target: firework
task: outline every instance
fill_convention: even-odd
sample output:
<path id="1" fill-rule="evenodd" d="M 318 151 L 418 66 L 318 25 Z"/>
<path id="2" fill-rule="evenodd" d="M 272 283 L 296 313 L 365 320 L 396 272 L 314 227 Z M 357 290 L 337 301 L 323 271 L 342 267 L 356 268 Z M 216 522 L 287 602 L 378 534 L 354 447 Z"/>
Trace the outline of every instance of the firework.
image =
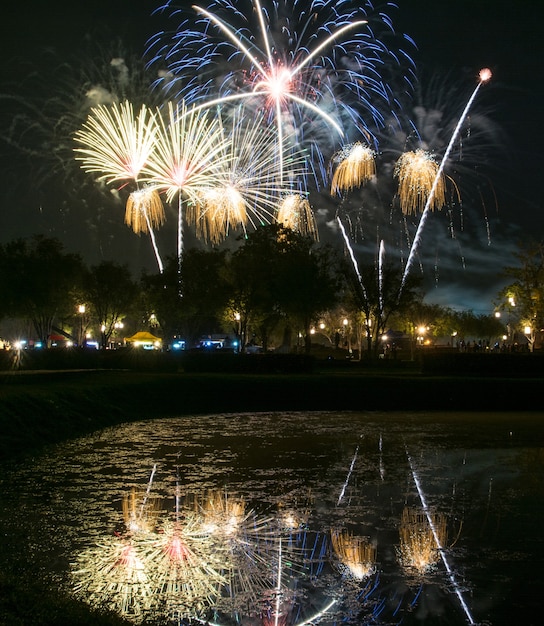
<path id="1" fill-rule="evenodd" d="M 331 184 L 331 195 L 339 195 L 360 186 L 374 177 L 376 173 L 375 162 L 375 152 L 367 146 L 358 142 L 343 149 L 334 156 L 333 161 L 337 161 L 338 165 L 334 173 Z"/>
<path id="2" fill-rule="evenodd" d="M 203 524 L 207 532 L 212 533 L 218 532 L 224 535 L 229 536 L 236 532 L 240 526 L 246 519 L 246 505 L 243 498 L 236 498 L 230 497 L 227 493 L 220 491 L 210 491 L 200 506 L 203 517 Z"/>
<path id="3" fill-rule="evenodd" d="M 124 101 L 121 105 L 101 106 L 93 108 L 85 124 L 75 135 L 76 142 L 86 147 L 75 148 L 76 159 L 82 162 L 81 167 L 87 172 L 99 174 L 98 180 L 108 183 L 131 180 L 137 181 L 141 172 L 148 160 L 157 136 L 158 128 L 155 115 L 144 104 L 136 117 L 132 104 Z"/>
<path id="4" fill-rule="evenodd" d="M 441 533 L 441 526 L 435 526 L 435 519 L 430 510 L 417 472 L 411 457 L 406 450 L 408 461 L 423 511 L 425 515 L 434 540 L 435 545 L 448 574 L 449 579 L 452 584 L 461 606 L 464 611 L 468 621 L 471 625 L 476 623 L 473 619 L 469 608 L 465 600 L 461 589 L 458 583 L 454 572 L 448 560 L 442 540 Z M 436 519 L 441 524 L 441 518 Z"/>
<path id="5" fill-rule="evenodd" d="M 369 576 L 373 573 L 376 559 L 376 547 L 372 544 L 367 537 L 356 536 L 345 530 L 333 530 L 331 533 L 331 540 L 333 549 L 342 564 L 354 578 L 361 580 Z"/>
<path id="6" fill-rule="evenodd" d="M 439 165 L 431 154 L 420 149 L 402 154 L 395 166 L 394 175 L 399 181 L 398 195 L 403 213 L 412 215 L 423 211 L 431 192 L 435 179 L 438 174 Z M 440 173 L 433 195 L 429 204 L 429 210 L 440 209 L 445 203 L 445 176 Z"/>
<path id="7" fill-rule="evenodd" d="M 353 267 L 358 279 L 359 284 L 365 301 L 368 302 L 368 298 L 366 290 L 364 284 L 353 249 L 350 242 L 343 224 L 339 216 L 337 216 L 337 221 L 346 246 L 348 250 L 350 258 L 352 262 Z"/>
<path id="8" fill-rule="evenodd" d="M 402 292 L 409 272 L 420 243 L 421 236 L 431 205 L 434 201 L 434 197 L 446 163 L 448 159 L 458 135 L 481 86 L 491 79 L 491 71 L 486 68 L 480 71 L 479 76 L 479 81 L 467 103 L 455 128 L 443 157 L 437 171 L 431 188 L 428 195 L 425 205 L 410 251 L 405 268 L 401 283 L 400 292 Z"/>
<path id="9" fill-rule="evenodd" d="M 295 127 L 301 141 L 306 141 L 316 149 L 316 161 L 321 160 L 320 140 L 325 139 L 330 143 L 331 129 L 339 140 L 351 128 L 362 130 L 375 138 L 376 128 L 383 128 L 387 117 L 401 106 L 382 76 L 385 67 L 389 78 L 397 72 L 410 82 L 413 64 L 405 50 L 390 50 L 384 42 L 393 35 L 390 18 L 382 12 L 375 11 L 370 3 L 328 0 L 312 0 L 305 4 L 290 0 L 264 4 L 259 0 L 250 0 L 235 3 L 230 0 L 212 0 L 206 9 L 196 5 L 185 12 L 172 1 L 167 1 L 161 9 L 183 19 L 170 41 L 161 33 L 152 39 L 148 51 L 157 63 L 166 63 L 168 70 L 160 79 L 161 88 L 206 108 L 219 103 L 242 101 L 264 111 L 276 128 L 280 147 L 286 128 Z M 385 31 L 384 39 L 378 39 L 373 33 Z"/>
<path id="10" fill-rule="evenodd" d="M 163 203 L 157 190 L 152 188 L 145 188 L 131 193 L 126 203 L 125 222 L 136 234 L 149 232 L 163 224 L 165 220 L 165 215 Z"/>
<path id="11" fill-rule="evenodd" d="M 204 530 L 214 542 L 215 550 L 221 553 L 223 561 L 222 574 L 227 579 L 226 592 L 230 600 L 256 602 L 259 597 L 271 587 L 271 581 L 278 558 L 278 537 L 272 518 L 257 516 L 253 510 L 247 508 L 243 499 L 232 497 L 221 491 L 213 491 L 208 494 L 200 506 Z"/>
<path id="12" fill-rule="evenodd" d="M 142 233 L 149 233 L 157 261 L 160 273 L 162 273 L 164 268 L 154 233 L 154 228 L 162 225 L 165 220 L 165 216 L 164 207 L 157 191 L 151 188 L 145 188 L 131 193 L 127 200 L 125 212 L 125 224 L 131 227 L 136 234 Z"/>
<path id="13" fill-rule="evenodd" d="M 291 182 L 303 175 L 304 152 L 291 148 L 291 139 L 286 138 L 284 145 L 284 154 L 281 159 L 284 169 L 282 173 L 278 157 L 278 146 L 274 131 L 264 123 L 263 117 L 245 118 L 239 108 L 232 116 L 225 116 L 220 113 L 218 119 L 227 141 L 224 148 L 225 154 L 219 159 L 213 186 L 203 191 L 198 202 L 188 213 L 188 220 L 196 224 L 198 235 L 217 244 L 226 237 L 231 229 L 241 228 L 245 233 L 249 225 L 253 228 L 271 222 L 281 195 L 287 188 L 283 181 Z"/>
<path id="14" fill-rule="evenodd" d="M 282 199 L 276 217 L 276 221 L 286 227 L 298 232 L 303 235 L 312 237 L 315 241 L 319 240 L 316 220 L 307 197 L 300 194 L 289 194 Z"/>
<path id="15" fill-rule="evenodd" d="M 244 229 L 248 221 L 248 214 L 246 204 L 242 195 L 236 187 L 226 184 L 225 186 L 203 190 L 199 205 L 195 205 L 187 212 L 188 222 L 196 224 L 196 236 L 217 245 L 229 234 L 230 229 L 234 229 L 240 226 Z"/>
<path id="16" fill-rule="evenodd" d="M 147 181 L 158 189 L 166 192 L 167 201 L 171 202 L 178 194 L 178 239 L 177 254 L 180 259 L 183 248 L 183 204 L 182 193 L 188 202 L 198 204 L 202 190 L 212 187 L 215 172 L 231 158 L 227 150 L 228 141 L 216 120 L 211 118 L 204 112 L 189 108 L 183 103 L 178 106 L 168 103 L 166 117 L 160 117 L 159 128 L 153 150 L 150 154 L 148 163 L 143 174 Z"/>
<path id="17" fill-rule="evenodd" d="M 220 571 L 223 566 L 221 553 L 214 551 L 212 541 L 202 530 L 200 517 L 186 513 L 183 522 L 165 522 L 157 535 L 144 546 L 149 579 L 154 589 L 158 604 L 162 605 L 163 611 L 170 612 L 174 611 L 187 617 L 196 615 L 205 608 L 213 606 L 226 582 Z"/>
<path id="18" fill-rule="evenodd" d="M 353 471 L 357 458 L 359 450 L 359 445 L 357 445 L 351 462 L 349 470 L 347 474 L 346 479 L 343 485 L 337 502 L 337 506 L 339 506 L 343 499 L 345 494 L 346 489 Z"/>
<path id="19" fill-rule="evenodd" d="M 156 498 L 148 499 L 147 496 L 138 496 L 134 488 L 129 495 L 124 497 L 122 504 L 123 516 L 127 530 L 132 533 L 147 533 L 152 532 L 155 528 L 160 511 L 160 500 Z"/>
<path id="20" fill-rule="evenodd" d="M 440 555 L 429 520 L 425 513 L 406 506 L 403 511 L 399 532 L 400 538 L 399 557 L 403 566 L 409 569 L 413 569 L 422 574 L 440 561 Z M 441 545 L 445 545 L 447 538 L 447 518 L 442 513 L 431 514 L 431 520 L 439 539 Z"/>
<path id="21" fill-rule="evenodd" d="M 86 147 L 75 149 L 76 159 L 82 161 L 81 168 L 90 173 L 99 173 L 98 179 L 107 183 L 124 182 L 132 179 L 138 186 L 138 179 L 149 158 L 157 136 L 158 130 L 156 116 L 144 104 L 136 117 L 132 103 L 124 102 L 119 105 L 93 107 L 85 125 L 75 135 L 76 142 Z M 144 189 L 132 193 L 127 200 L 125 212 L 125 223 L 131 227 L 135 233 L 148 232 L 150 236 L 159 268 L 162 273 L 163 265 L 154 235 L 154 228 L 164 223 L 164 210 L 159 196 L 154 190 Z"/>

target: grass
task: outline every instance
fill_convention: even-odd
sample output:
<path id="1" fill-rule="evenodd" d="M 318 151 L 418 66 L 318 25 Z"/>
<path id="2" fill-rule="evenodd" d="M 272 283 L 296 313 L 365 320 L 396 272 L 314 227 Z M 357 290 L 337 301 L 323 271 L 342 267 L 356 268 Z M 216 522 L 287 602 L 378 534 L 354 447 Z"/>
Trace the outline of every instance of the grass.
<path id="1" fill-rule="evenodd" d="M 123 422 L 173 415 L 240 412 L 337 410 L 428 411 L 475 411 L 544 410 L 544 398 L 540 391 L 542 377 L 538 372 L 533 376 L 500 375 L 484 376 L 478 373 L 467 376 L 423 373 L 418 367 L 397 365 L 369 368 L 356 363 L 333 364 L 324 362 L 310 372 L 257 374 L 240 372 L 210 371 L 71 370 L 0 373 L 0 457 L 8 458 L 24 454 L 46 444 L 54 443 Z"/>

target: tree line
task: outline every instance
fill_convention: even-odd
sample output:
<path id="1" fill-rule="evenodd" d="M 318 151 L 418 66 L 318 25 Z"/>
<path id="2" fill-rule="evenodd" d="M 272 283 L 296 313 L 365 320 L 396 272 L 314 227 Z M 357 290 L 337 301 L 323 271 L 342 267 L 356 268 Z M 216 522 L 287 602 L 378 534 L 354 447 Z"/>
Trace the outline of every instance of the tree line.
<path id="1" fill-rule="evenodd" d="M 33 337 L 48 347 L 55 332 L 62 332 L 80 346 L 89 332 L 104 347 L 138 330 L 148 330 L 161 337 L 165 346 L 178 336 L 191 347 L 204 335 L 222 333 L 238 340 L 242 351 L 251 343 L 258 343 L 264 351 L 272 349 L 311 351 L 316 332 L 328 338 L 331 347 L 341 345 L 374 358 L 383 350 L 383 339 L 389 329 L 396 329 L 415 339 L 422 326 L 428 336 L 492 338 L 504 333 L 500 322 L 491 316 L 479 316 L 424 303 L 419 277 L 410 276 L 401 287 L 402 273 L 396 266 L 371 264 L 355 269 L 347 256 L 281 225 L 274 224 L 262 227 L 241 239 L 234 250 L 188 249 L 179 261 L 176 257 L 168 258 L 161 273 L 144 272 L 136 279 L 127 266 L 110 260 L 88 267 L 78 254 L 67 252 L 59 240 L 42 236 L 14 240 L 0 246 L 0 274 L 2 335 Z"/>

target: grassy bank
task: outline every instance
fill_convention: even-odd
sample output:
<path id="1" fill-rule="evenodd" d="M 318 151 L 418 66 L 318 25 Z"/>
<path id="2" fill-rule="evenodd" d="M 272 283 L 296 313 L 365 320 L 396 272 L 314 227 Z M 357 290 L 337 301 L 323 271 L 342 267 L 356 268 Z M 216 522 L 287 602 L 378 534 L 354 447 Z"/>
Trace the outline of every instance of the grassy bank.
<path id="1" fill-rule="evenodd" d="M 370 369 L 351 364 L 341 367 L 320 367 L 311 372 L 258 374 L 219 372 L 181 372 L 109 370 L 40 371 L 0 373 L 0 454 L 4 459 L 42 446 L 123 422 L 171 415 L 238 412 L 328 410 L 375 410 L 396 411 L 419 410 L 468 410 L 473 411 L 544 410 L 544 397 L 541 391 L 542 376 L 429 375 L 413 369 L 390 368 Z"/>

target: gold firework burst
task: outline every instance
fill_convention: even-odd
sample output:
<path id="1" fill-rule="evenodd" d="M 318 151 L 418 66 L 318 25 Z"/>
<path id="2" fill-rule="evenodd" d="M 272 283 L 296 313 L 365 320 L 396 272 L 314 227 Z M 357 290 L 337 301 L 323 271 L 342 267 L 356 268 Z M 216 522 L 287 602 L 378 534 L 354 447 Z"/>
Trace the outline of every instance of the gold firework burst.
<path id="1" fill-rule="evenodd" d="M 227 139 L 221 159 L 217 159 L 217 166 L 212 184 L 201 190 L 199 197 L 195 198 L 187 218 L 196 225 L 197 236 L 217 244 L 233 230 L 240 229 L 245 233 L 249 227 L 255 228 L 273 221 L 281 197 L 287 190 L 287 178 L 291 181 L 304 174 L 305 154 L 297 149 L 293 136 L 284 137 L 280 148 L 275 134 L 262 116 L 244 118 L 243 109 L 236 109 L 233 113 L 219 114 L 218 119 L 224 135 Z M 279 150 L 284 152 L 279 159 Z"/>
<path id="2" fill-rule="evenodd" d="M 303 235 L 312 237 L 315 241 L 319 240 L 316 220 L 308 199 L 300 194 L 291 194 L 284 197 L 281 202 L 277 214 L 276 221 L 286 227 L 298 232 Z"/>
<path id="3" fill-rule="evenodd" d="M 446 184 L 445 176 L 441 174 L 435 184 L 435 179 L 439 171 L 439 165 L 430 153 L 423 150 L 418 150 L 402 154 L 395 166 L 394 175 L 399 181 L 398 194 L 400 201 L 401 208 L 404 214 L 412 215 L 423 211 L 426 205 L 434 185 L 434 191 L 429 203 L 429 210 L 439 209 L 445 204 Z"/>
<path id="4" fill-rule="evenodd" d="M 165 213 L 163 203 L 157 190 L 152 188 L 145 188 L 131 193 L 127 200 L 125 214 L 125 224 L 132 228 L 133 232 L 137 234 L 142 233 L 147 233 L 152 229 L 161 226 L 165 220 Z"/>
<path id="5" fill-rule="evenodd" d="M 331 184 L 331 195 L 339 195 L 360 186 L 372 178 L 376 175 L 375 158 L 375 152 L 369 147 L 359 142 L 356 142 L 337 153 L 333 158 L 334 161 L 338 161 L 338 165 L 334 173 Z"/>
<path id="6" fill-rule="evenodd" d="M 157 137 L 158 127 L 155 114 L 143 104 L 136 116 L 131 102 L 124 102 L 119 104 L 108 106 L 101 106 L 93 108 L 85 124 L 75 135 L 75 141 L 85 147 L 76 148 L 76 159 L 82 162 L 81 167 L 89 173 L 95 172 L 100 174 L 99 179 L 109 183 L 127 180 L 137 180 L 149 157 Z"/>
<path id="7" fill-rule="evenodd" d="M 229 229 L 240 225 L 245 226 L 248 220 L 246 203 L 240 191 L 228 183 L 220 187 L 203 190 L 201 196 L 201 203 L 193 204 L 187 212 L 188 222 L 195 225 L 197 237 L 215 244 L 220 243 L 229 233 Z"/>

